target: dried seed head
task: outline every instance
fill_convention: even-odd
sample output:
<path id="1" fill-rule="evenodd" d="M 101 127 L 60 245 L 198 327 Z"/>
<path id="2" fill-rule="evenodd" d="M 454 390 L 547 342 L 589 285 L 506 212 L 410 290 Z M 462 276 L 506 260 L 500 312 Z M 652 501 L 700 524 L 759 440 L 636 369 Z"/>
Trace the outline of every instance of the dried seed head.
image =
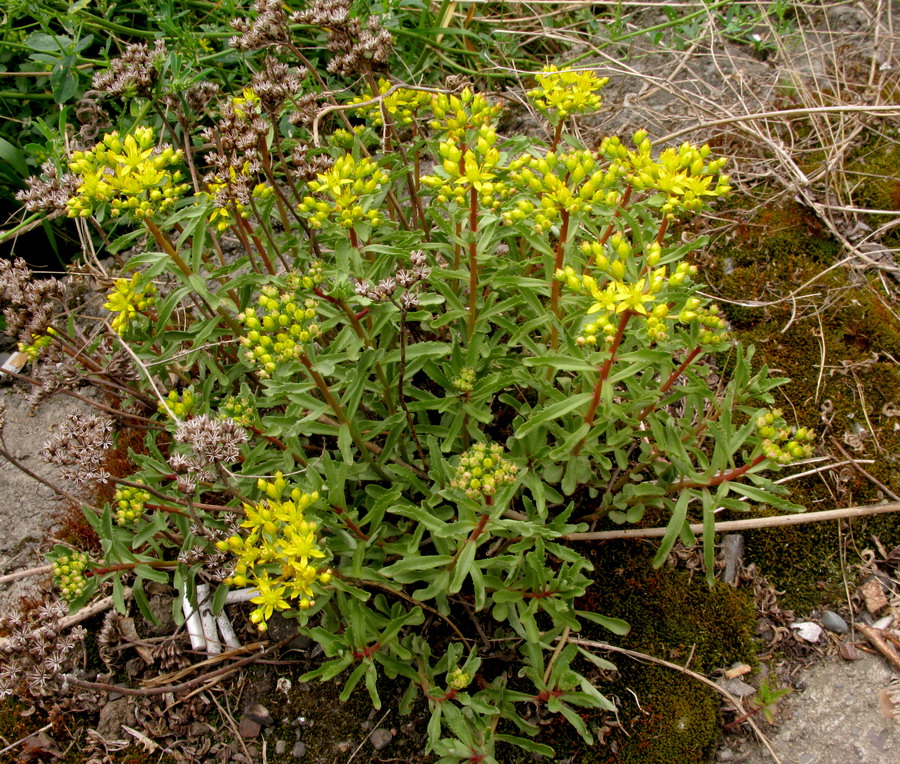
<path id="1" fill-rule="evenodd" d="M 93 482 L 105 482 L 110 476 L 103 467 L 106 457 L 106 452 L 113 446 L 113 420 L 103 415 L 84 416 L 79 414 L 70 414 L 64 422 L 56 428 L 54 434 L 44 445 L 41 453 L 45 460 L 60 467 L 60 472 L 63 477 L 74 482 L 78 485 L 83 485 Z"/>
<path id="2" fill-rule="evenodd" d="M 41 166 L 41 177 L 31 177 L 26 180 L 28 188 L 16 194 L 16 199 L 23 202 L 27 211 L 31 212 L 42 211 L 50 212 L 65 211 L 68 200 L 76 193 L 79 181 L 73 173 L 61 173 L 53 162 L 47 161 Z"/>
<path id="3" fill-rule="evenodd" d="M 256 14 L 255 18 L 238 18 L 231 21 L 231 27 L 241 34 L 230 38 L 229 43 L 232 47 L 242 50 L 254 50 L 271 46 L 287 44 L 290 40 L 286 14 L 281 0 L 254 0 L 253 9 Z"/>
<path id="4" fill-rule="evenodd" d="M 96 90 L 111 96 L 142 97 L 147 98 L 151 97 L 159 74 L 159 68 L 167 53 L 166 46 L 162 40 L 157 40 L 151 50 L 145 43 L 137 43 L 127 46 L 122 56 L 111 60 L 109 69 L 94 75 L 93 86 Z"/>
<path id="5" fill-rule="evenodd" d="M 258 97 L 264 111 L 271 115 L 277 114 L 286 100 L 300 92 L 302 80 L 307 76 L 308 72 L 304 67 L 292 68 L 267 54 L 264 64 L 264 69 L 256 73 L 252 78 L 251 87 Z"/>
<path id="6" fill-rule="evenodd" d="M 216 419 L 204 414 L 185 421 L 179 426 L 175 434 L 175 441 L 191 446 L 199 461 L 204 467 L 219 463 L 229 464 L 238 460 L 240 455 L 240 446 L 248 440 L 247 433 L 231 419 Z"/>

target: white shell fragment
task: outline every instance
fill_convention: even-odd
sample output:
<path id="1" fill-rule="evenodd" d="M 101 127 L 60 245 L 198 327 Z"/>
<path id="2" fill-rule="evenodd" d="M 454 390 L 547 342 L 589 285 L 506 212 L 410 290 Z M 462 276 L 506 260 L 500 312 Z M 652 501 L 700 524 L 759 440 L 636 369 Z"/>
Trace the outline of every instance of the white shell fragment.
<path id="1" fill-rule="evenodd" d="M 812 622 L 796 622 L 791 624 L 791 628 L 796 630 L 799 637 L 804 640 L 811 643 L 817 642 L 823 633 L 823 629 L 819 625 Z"/>

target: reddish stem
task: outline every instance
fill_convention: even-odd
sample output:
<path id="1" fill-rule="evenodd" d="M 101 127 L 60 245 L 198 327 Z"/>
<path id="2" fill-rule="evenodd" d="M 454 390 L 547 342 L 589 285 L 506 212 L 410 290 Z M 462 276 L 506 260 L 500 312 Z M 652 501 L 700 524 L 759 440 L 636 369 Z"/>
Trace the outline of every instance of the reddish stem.
<path id="1" fill-rule="evenodd" d="M 561 138 L 562 131 L 563 127 L 563 120 L 560 120 L 557 124 L 551 144 L 550 151 L 555 151 Z"/>
<path id="2" fill-rule="evenodd" d="M 704 487 L 708 488 L 717 486 L 724 482 L 734 480 L 742 476 L 751 469 L 765 460 L 766 456 L 764 454 L 760 454 L 752 460 L 752 461 L 730 471 L 720 474 L 713 478 L 707 483 L 698 483 L 694 481 L 684 481 L 672 484 L 667 491 L 671 492 L 678 491 L 690 488 L 700 488 Z"/>
<path id="3" fill-rule="evenodd" d="M 657 244 L 662 245 L 667 230 L 668 224 L 668 217 L 664 217 L 660 226 L 656 239 Z"/>
<path id="4" fill-rule="evenodd" d="M 358 536 L 362 541 L 368 541 L 369 537 L 361 530 L 349 516 L 345 514 L 344 510 L 340 507 L 336 505 L 331 505 L 332 508 L 348 528 Z"/>
<path id="5" fill-rule="evenodd" d="M 625 329 L 630 318 L 633 314 L 631 310 L 626 310 L 621 315 L 614 340 L 609 350 L 610 354 L 601 368 L 598 380 L 594 388 L 592 400 L 584 420 L 589 425 L 593 423 L 596 410 L 598 406 L 602 387 L 608 378 L 615 355 L 620 345 L 623 338 Z"/>
<path id="6" fill-rule="evenodd" d="M 703 349 L 699 346 L 692 350 L 679 367 L 675 370 L 661 387 L 659 392 L 662 397 L 665 394 L 684 371 Z M 638 422 L 642 421 L 651 413 L 656 409 L 657 403 L 651 403 L 638 415 Z"/>

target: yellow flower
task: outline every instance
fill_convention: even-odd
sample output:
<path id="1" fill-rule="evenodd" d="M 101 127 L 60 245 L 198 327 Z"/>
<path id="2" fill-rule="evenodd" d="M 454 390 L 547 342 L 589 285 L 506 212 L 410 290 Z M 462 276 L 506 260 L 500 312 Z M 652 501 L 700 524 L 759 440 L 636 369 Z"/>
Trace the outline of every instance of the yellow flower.
<path id="1" fill-rule="evenodd" d="M 113 217 L 128 212 L 138 219 L 147 218 L 172 209 L 175 203 L 188 189 L 179 171 L 172 172 L 169 168 L 182 160 L 183 152 L 167 146 L 156 146 L 153 128 L 139 126 L 122 140 L 116 131 L 109 133 L 89 151 L 74 152 L 69 163 L 70 170 L 80 176 L 80 184 L 75 195 L 67 201 L 68 215 L 72 217 L 87 217 L 93 214 L 96 207 L 110 204 Z"/>
<path id="2" fill-rule="evenodd" d="M 609 282 L 605 289 L 601 291 L 595 286 L 591 291 L 591 295 L 595 301 L 588 310 L 588 315 L 602 311 L 609 312 L 614 312 L 617 306 L 617 302 L 620 298 L 620 294 L 618 286 L 615 282 Z"/>
<path id="3" fill-rule="evenodd" d="M 420 109 L 430 103 L 431 99 L 429 93 L 404 88 L 400 88 L 387 95 L 392 86 L 388 80 L 380 79 L 378 85 L 378 94 L 384 96 L 379 103 L 367 105 L 359 108 L 375 127 L 383 125 L 382 108 L 388 112 L 396 124 L 407 125 L 412 123 Z M 368 89 L 366 94 L 351 99 L 350 104 L 362 103 L 373 98 L 372 90 Z"/>
<path id="4" fill-rule="evenodd" d="M 616 313 L 621 313 L 628 310 L 645 316 L 649 314 L 644 306 L 644 302 L 651 302 L 655 299 L 653 295 L 645 291 L 646 279 L 642 278 L 638 282 L 631 284 L 626 284 L 619 282 L 614 282 L 614 287 L 618 293 L 615 298 L 618 303 L 616 309 Z"/>
<path id="5" fill-rule="evenodd" d="M 155 301 L 155 287 L 151 282 L 139 287 L 140 274 L 136 273 L 129 279 L 117 279 L 112 290 L 107 296 L 107 302 L 102 306 L 112 312 L 117 313 L 111 323 L 112 329 L 122 336 L 140 311 L 146 311 Z"/>
<path id="6" fill-rule="evenodd" d="M 334 218 L 340 227 L 351 228 L 365 221 L 377 226 L 383 221 L 379 213 L 382 190 L 389 180 L 388 174 L 369 158 L 365 157 L 358 160 L 351 154 L 345 154 L 336 160 L 334 164 L 327 172 L 318 174 L 317 179 L 309 182 L 309 189 L 319 196 L 306 196 L 297 209 L 309 218 L 311 228 L 320 228 L 325 222 Z"/>
<path id="7" fill-rule="evenodd" d="M 538 87 L 526 93 L 539 110 L 543 112 L 551 122 L 556 123 L 566 119 L 573 114 L 589 112 L 598 110 L 603 102 L 599 91 L 609 82 L 608 78 L 600 78 L 591 70 L 573 70 L 569 68 L 559 69 L 552 65 L 544 68 L 536 77 Z"/>
<path id="8" fill-rule="evenodd" d="M 237 558 L 234 571 L 225 582 L 235 585 L 256 587 L 260 593 L 250 601 L 259 606 L 251 613 L 251 621 L 264 631 L 272 612 L 289 609 L 293 600 L 302 610 L 315 605 L 315 584 L 326 585 L 333 575 L 329 569 L 320 569 L 311 562 L 324 558 L 326 553 L 318 544 L 316 537 L 317 523 L 306 518 L 305 510 L 319 501 L 319 492 L 303 493 L 297 487 L 291 490 L 289 499 L 281 499 L 288 486 L 280 472 L 273 481 L 260 479 L 258 488 L 269 497 L 254 504 L 244 503 L 245 520 L 240 526 L 248 531 L 216 543 L 220 551 L 233 553 Z"/>

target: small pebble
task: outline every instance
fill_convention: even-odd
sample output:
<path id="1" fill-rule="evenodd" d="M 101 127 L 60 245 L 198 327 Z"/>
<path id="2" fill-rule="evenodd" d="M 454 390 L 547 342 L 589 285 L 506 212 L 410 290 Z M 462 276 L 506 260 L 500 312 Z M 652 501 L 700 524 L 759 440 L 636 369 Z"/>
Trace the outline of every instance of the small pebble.
<path id="1" fill-rule="evenodd" d="M 249 718 L 261 725 L 268 727 L 274 725 L 274 720 L 266 707 L 258 703 L 252 703 L 244 710 L 244 716 Z"/>
<path id="2" fill-rule="evenodd" d="M 851 644 L 846 643 L 842 643 L 839 649 L 841 657 L 845 660 L 852 661 L 860 660 L 861 656 L 856 647 Z"/>
<path id="3" fill-rule="evenodd" d="M 718 751 L 716 757 L 716 761 L 721 762 L 729 762 L 734 760 L 735 756 L 734 752 L 730 748 L 726 748 Z"/>
<path id="4" fill-rule="evenodd" d="M 275 744 L 275 751 L 276 755 L 280 755 L 284 754 L 287 748 L 287 744 L 286 741 L 278 739 Z"/>
<path id="5" fill-rule="evenodd" d="M 345 753 L 349 752 L 352 746 L 352 742 L 348 740 L 343 740 L 335 744 L 335 749 L 340 753 Z"/>
<path id="6" fill-rule="evenodd" d="M 301 758 L 305 756 L 307 752 L 307 747 L 305 743 L 301 741 L 297 741 L 293 747 L 291 754 L 295 758 Z"/>
<path id="7" fill-rule="evenodd" d="M 822 628 L 813 622 L 796 622 L 791 625 L 791 629 L 795 630 L 800 638 L 808 642 L 813 643 L 818 641 L 822 633 Z"/>
<path id="8" fill-rule="evenodd" d="M 380 751 L 386 748 L 391 742 L 393 738 L 393 734 L 390 729 L 378 728 L 373 731 L 370 738 L 370 741 L 376 750 Z"/>
<path id="9" fill-rule="evenodd" d="M 841 616 L 831 611 L 824 611 L 821 616 L 820 620 L 825 629 L 834 633 L 841 634 L 845 634 L 849 632 L 849 627 L 847 623 Z"/>
<path id="10" fill-rule="evenodd" d="M 241 719 L 239 726 L 239 733 L 242 738 L 255 738 L 259 736 L 261 728 L 260 724 L 251 718 L 245 715 Z"/>

